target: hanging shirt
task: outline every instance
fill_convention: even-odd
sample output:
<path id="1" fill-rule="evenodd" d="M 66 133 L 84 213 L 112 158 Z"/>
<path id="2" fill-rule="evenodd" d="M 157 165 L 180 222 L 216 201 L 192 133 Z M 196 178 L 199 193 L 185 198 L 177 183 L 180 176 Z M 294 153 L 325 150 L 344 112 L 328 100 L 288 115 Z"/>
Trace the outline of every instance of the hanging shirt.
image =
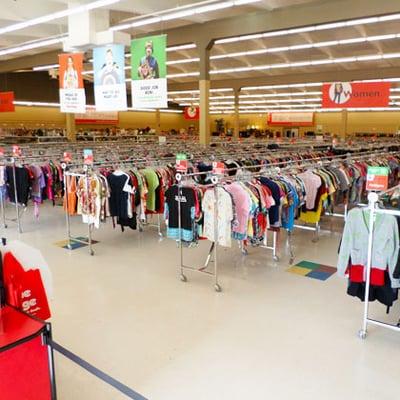
<path id="1" fill-rule="evenodd" d="M 159 179 L 155 170 L 149 168 L 142 171 L 141 171 L 145 177 L 148 189 L 146 205 L 148 211 L 155 211 L 156 209 L 156 190 L 159 186 L 160 182 L 159 183 Z"/>
<path id="2" fill-rule="evenodd" d="M 310 210 L 314 209 L 316 201 L 316 197 L 318 192 L 318 190 L 321 185 L 321 178 L 310 170 L 307 171 L 298 175 L 298 176 L 304 183 L 305 188 L 306 192 L 306 207 Z"/>

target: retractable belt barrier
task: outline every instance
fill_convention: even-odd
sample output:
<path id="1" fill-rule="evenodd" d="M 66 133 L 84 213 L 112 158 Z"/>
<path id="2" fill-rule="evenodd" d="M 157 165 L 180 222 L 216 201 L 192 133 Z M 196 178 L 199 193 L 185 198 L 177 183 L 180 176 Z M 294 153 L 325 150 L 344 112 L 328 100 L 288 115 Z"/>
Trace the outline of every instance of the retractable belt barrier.
<path id="1" fill-rule="evenodd" d="M 54 350 L 58 352 L 87 371 L 114 388 L 129 398 L 135 400 L 149 400 L 135 391 L 112 377 L 104 372 L 100 370 L 81 358 L 57 343 L 52 340 L 48 338 L 48 345 Z"/>

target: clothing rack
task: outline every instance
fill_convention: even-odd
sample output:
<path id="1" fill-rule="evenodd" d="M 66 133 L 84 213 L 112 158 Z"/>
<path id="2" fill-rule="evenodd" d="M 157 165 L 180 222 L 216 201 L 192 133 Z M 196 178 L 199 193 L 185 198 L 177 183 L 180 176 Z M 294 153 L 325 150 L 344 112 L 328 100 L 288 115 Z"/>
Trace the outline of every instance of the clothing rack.
<path id="1" fill-rule="evenodd" d="M 195 267 L 184 264 L 184 258 L 181 225 L 182 227 L 181 216 L 181 210 L 182 188 L 183 187 L 182 180 L 186 178 L 200 175 L 205 173 L 192 173 L 186 174 L 176 173 L 176 179 L 178 183 L 178 223 L 179 235 L 178 244 L 180 252 L 180 278 L 182 282 L 187 282 L 187 278 L 185 274 L 185 270 L 188 270 L 208 275 L 214 278 L 214 288 L 216 292 L 221 292 L 222 288 L 218 281 L 218 192 L 217 188 L 218 180 L 218 176 L 212 176 L 212 185 L 203 185 L 206 186 L 213 187 L 215 199 L 214 212 L 214 238 L 215 240 L 211 245 L 207 255 L 205 263 L 200 267 Z M 209 271 L 208 269 L 210 262 L 214 263 L 213 271 Z M 214 254 L 214 260 L 211 259 Z"/>
<path id="2" fill-rule="evenodd" d="M 382 209 L 378 208 L 379 198 L 384 194 L 400 186 L 399 185 L 379 194 L 371 191 L 368 196 L 368 203 L 369 217 L 368 230 L 369 234 L 368 241 L 368 256 L 367 260 L 366 283 L 364 305 L 364 312 L 363 316 L 362 327 L 358 334 L 361 339 L 366 339 L 368 332 L 368 325 L 373 325 L 388 329 L 393 331 L 400 332 L 400 319 L 397 325 L 388 324 L 384 322 L 369 318 L 369 298 L 371 277 L 373 242 L 373 236 L 375 220 L 377 214 L 386 214 L 400 217 L 400 211 L 394 210 Z"/>

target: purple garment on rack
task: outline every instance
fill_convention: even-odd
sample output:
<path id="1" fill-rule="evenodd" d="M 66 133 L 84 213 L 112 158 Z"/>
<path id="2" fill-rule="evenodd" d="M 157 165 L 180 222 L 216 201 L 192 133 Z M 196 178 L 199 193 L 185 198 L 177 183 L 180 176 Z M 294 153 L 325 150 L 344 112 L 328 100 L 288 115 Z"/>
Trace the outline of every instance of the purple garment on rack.
<path id="1" fill-rule="evenodd" d="M 31 171 L 33 175 L 32 187 L 32 191 L 31 193 L 33 201 L 40 203 L 42 202 L 42 191 L 46 186 L 46 184 L 42 169 L 38 166 L 34 165 L 31 166 Z"/>

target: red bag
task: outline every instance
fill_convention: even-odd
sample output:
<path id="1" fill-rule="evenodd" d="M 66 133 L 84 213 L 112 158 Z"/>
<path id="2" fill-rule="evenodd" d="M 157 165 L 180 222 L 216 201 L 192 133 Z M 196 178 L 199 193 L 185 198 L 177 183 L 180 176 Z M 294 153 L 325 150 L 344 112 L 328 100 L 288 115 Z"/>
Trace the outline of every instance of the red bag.
<path id="1" fill-rule="evenodd" d="M 5 253 L 3 264 L 4 283 L 6 290 L 6 299 L 7 303 L 23 311 L 39 318 L 45 320 L 51 317 L 51 315 L 46 294 L 39 269 L 25 271 L 21 265 L 11 252 Z"/>

